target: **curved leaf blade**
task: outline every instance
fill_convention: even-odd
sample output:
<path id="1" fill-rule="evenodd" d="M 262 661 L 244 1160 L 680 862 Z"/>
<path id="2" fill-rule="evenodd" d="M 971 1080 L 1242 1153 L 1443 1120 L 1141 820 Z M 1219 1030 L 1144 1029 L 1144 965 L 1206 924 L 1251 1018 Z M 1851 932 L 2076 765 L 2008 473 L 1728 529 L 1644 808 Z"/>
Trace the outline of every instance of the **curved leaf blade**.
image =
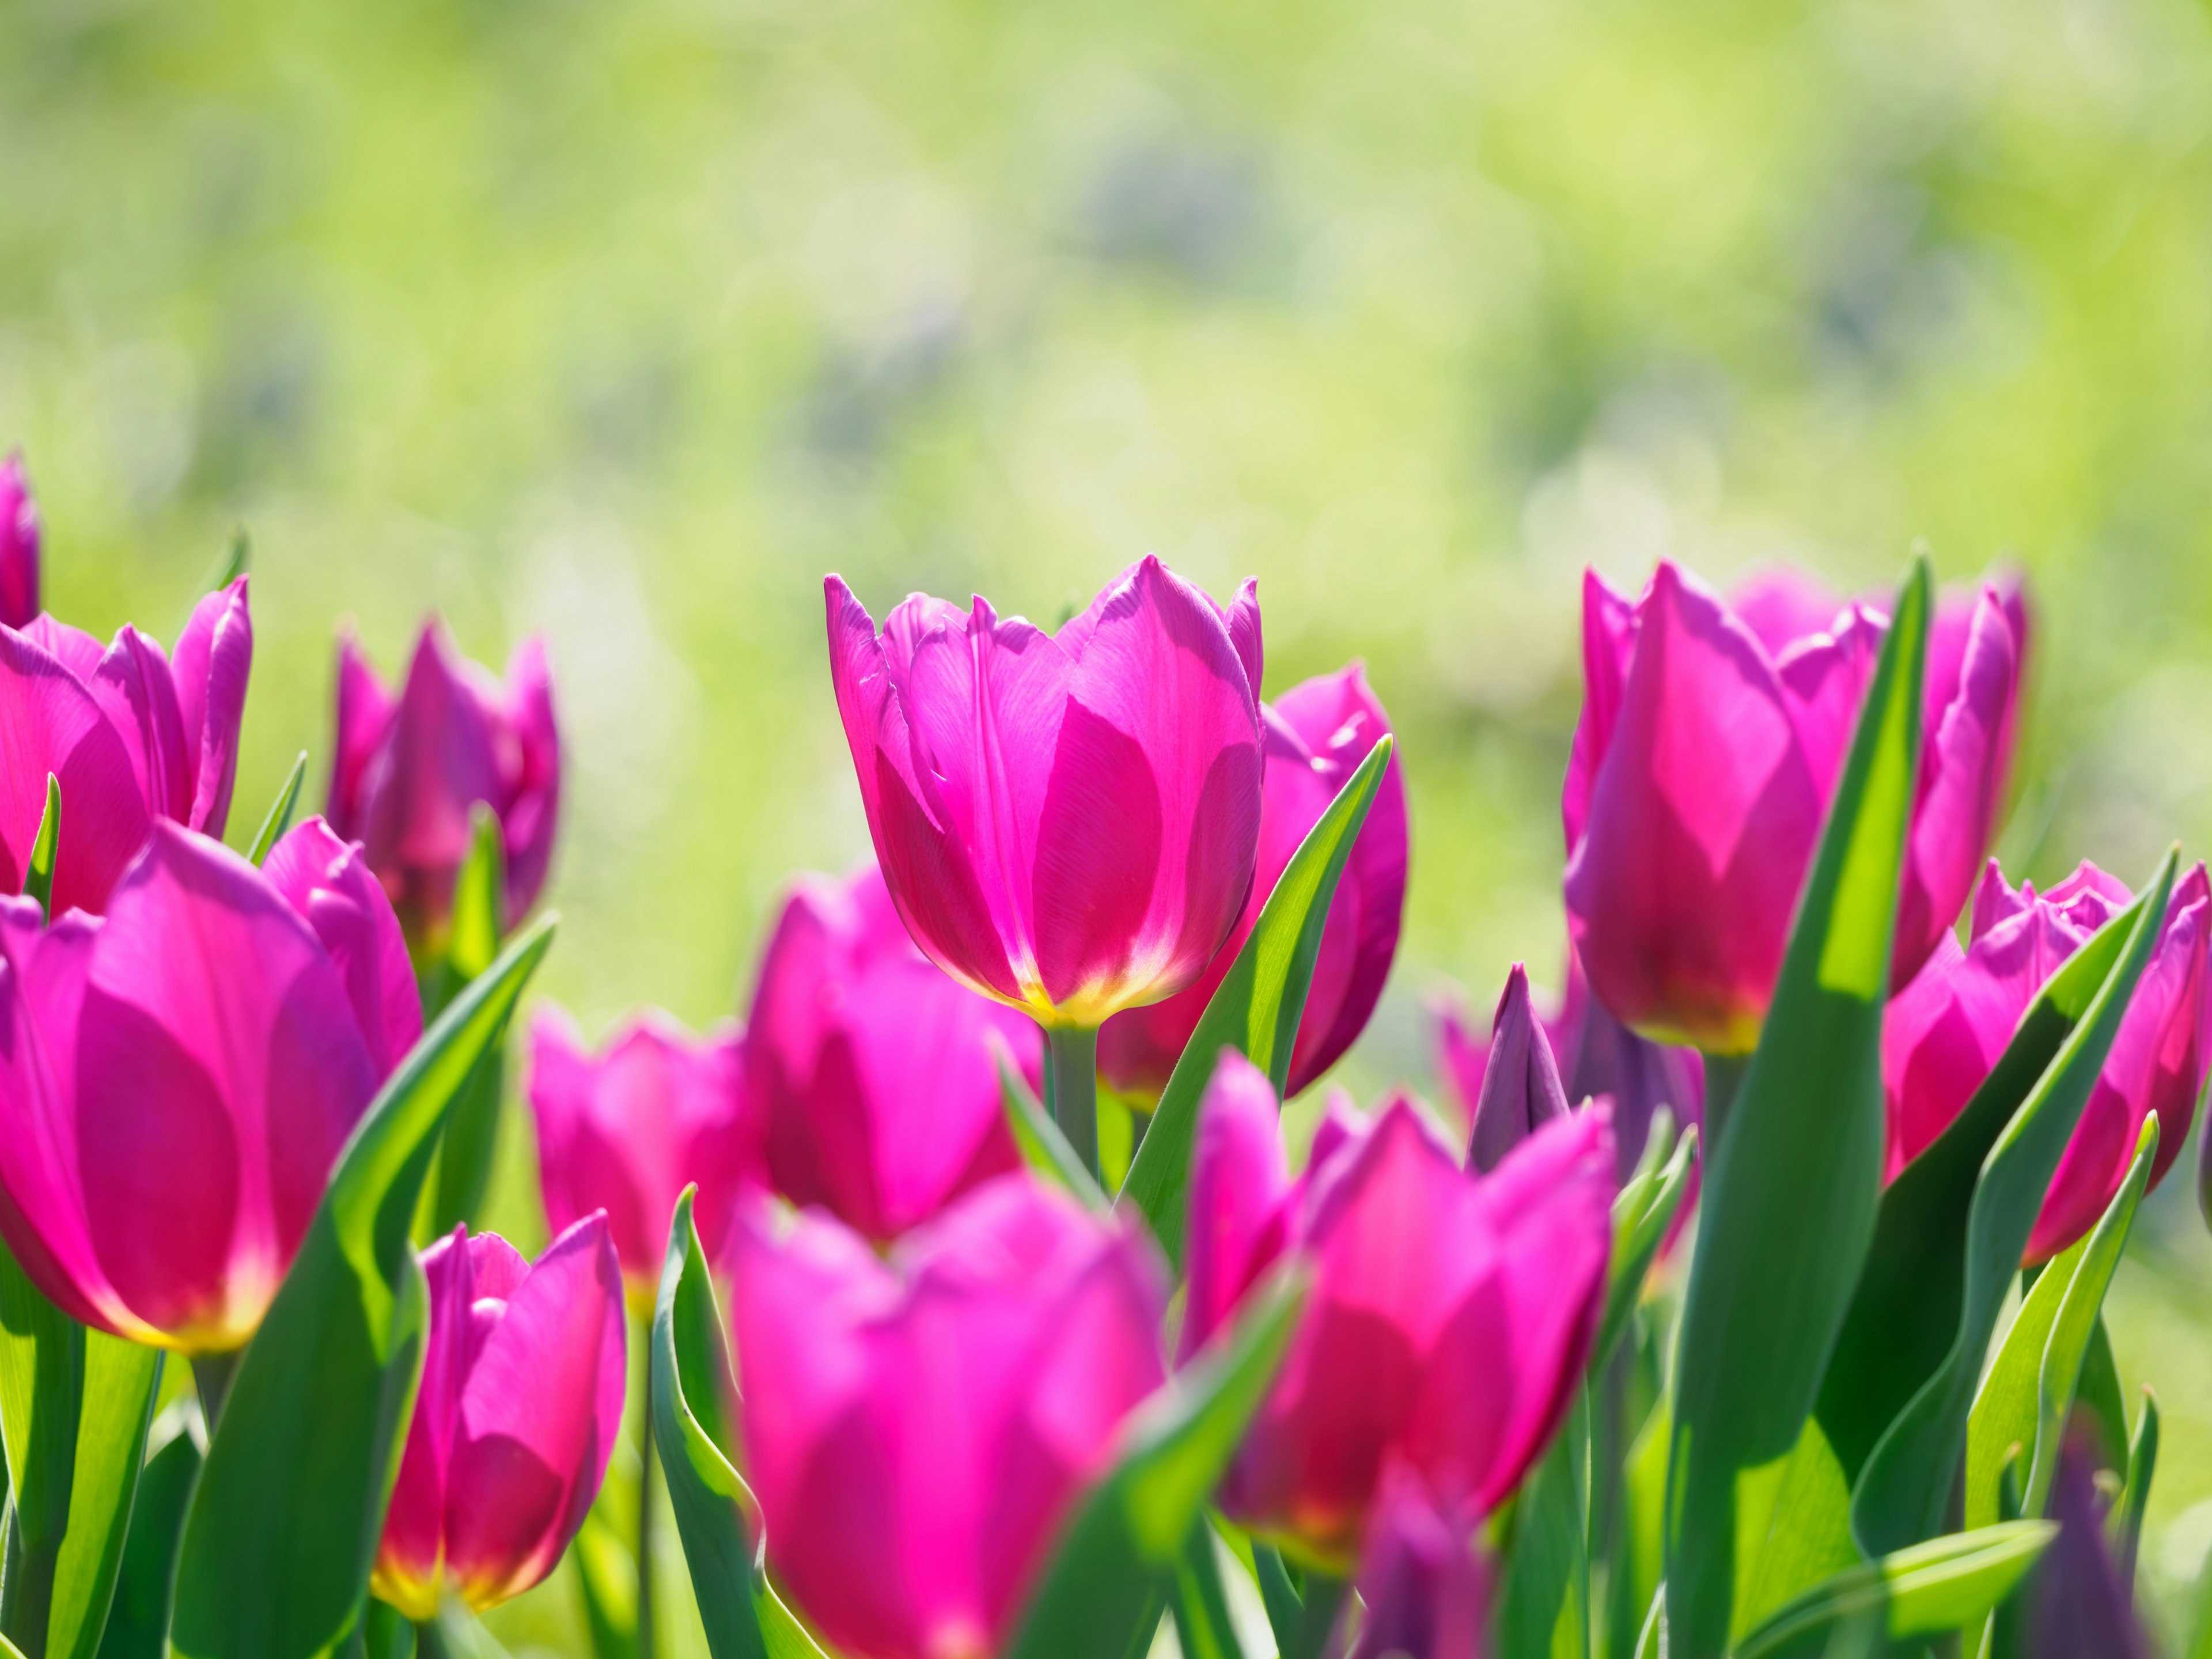
<path id="1" fill-rule="evenodd" d="M 301 750 L 251 843 L 247 854 L 249 861 L 259 867 L 276 842 L 291 826 L 305 778 L 308 758 L 307 750 Z"/>
<path id="2" fill-rule="evenodd" d="M 197 1404 L 185 1401 L 184 1412 L 174 1417 L 169 1435 L 147 1459 L 141 1473 L 106 1627 L 98 1651 L 99 1659 L 162 1659 L 166 1652 L 173 1572 L 186 1510 L 202 1465 L 204 1454 L 197 1433 Z"/>
<path id="3" fill-rule="evenodd" d="M 1293 854 L 1226 976 L 1216 990 L 1170 1078 L 1116 1200 L 1142 1215 L 1178 1272 L 1182 1267 L 1188 1170 L 1199 1103 L 1224 1047 L 1235 1048 L 1267 1073 L 1280 1098 L 1325 924 L 1338 883 L 1393 752 L 1394 739 L 1387 735 L 1377 742 Z"/>
<path id="4" fill-rule="evenodd" d="M 1726 1650 L 1734 1620 L 1741 1488 L 1792 1455 L 1811 1412 L 1875 1230 L 1885 1135 L 1880 1054 L 1897 896 L 1920 751 L 1922 687 L 1932 597 L 1925 560 L 1917 561 L 1901 589 L 1800 905 L 1767 1019 L 1725 1131 L 1709 1155 L 1698 1238 L 1681 1323 L 1668 1487 L 1668 1638 L 1677 1659 L 1715 1659 Z"/>
<path id="5" fill-rule="evenodd" d="M 1879 1615 L 1883 1633 L 1892 1641 L 1936 1636 L 1978 1625 L 2017 1584 L 2057 1532 L 2050 1522 L 2029 1521 L 2001 1524 L 1939 1539 L 1840 1572 L 1799 1597 L 1759 1626 L 1735 1650 L 1735 1659 L 1781 1659 L 1784 1655 L 1816 1654 L 1829 1634 L 1856 1620 Z"/>
<path id="6" fill-rule="evenodd" d="M 427 1285 L 410 1242 L 410 1228 L 433 1152 L 455 1096 L 484 1054 L 501 1038 L 523 988 L 550 945 L 555 919 L 549 915 L 518 937 L 492 967 L 452 1003 L 381 1089 L 346 1145 L 296 1257 L 238 1370 L 188 1513 L 179 1560 L 172 1643 L 182 1659 L 307 1659 L 334 1650 L 362 1615 L 367 1584 L 419 1376 L 428 1321 Z"/>

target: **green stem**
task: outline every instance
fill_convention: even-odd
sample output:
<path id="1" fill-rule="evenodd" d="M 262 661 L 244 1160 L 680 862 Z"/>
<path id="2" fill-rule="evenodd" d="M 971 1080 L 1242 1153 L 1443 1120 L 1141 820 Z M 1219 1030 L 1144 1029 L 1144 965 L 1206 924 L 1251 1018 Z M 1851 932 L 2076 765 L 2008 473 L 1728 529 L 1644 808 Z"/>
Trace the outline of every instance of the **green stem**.
<path id="1" fill-rule="evenodd" d="M 216 1428 L 243 1351 L 237 1350 L 226 1352 L 194 1355 L 190 1362 L 201 1407 L 210 1440 Z"/>
<path id="2" fill-rule="evenodd" d="M 1053 1115 L 1060 1131 L 1095 1180 L 1101 1176 L 1097 1137 L 1097 1105 L 1096 1059 L 1097 1033 L 1095 1028 L 1047 1027 Z"/>
<path id="3" fill-rule="evenodd" d="M 1701 1157 L 1708 1169 L 1719 1147 L 1752 1060 L 1751 1054 L 1704 1054 L 1705 1084 Z"/>
<path id="4" fill-rule="evenodd" d="M 653 1431 L 653 1404 L 651 1383 L 648 1341 L 639 1345 L 644 1364 L 641 1417 L 641 1464 L 638 1500 L 635 1621 L 635 1652 L 638 1659 L 655 1659 L 652 1571 L 657 1459 Z"/>

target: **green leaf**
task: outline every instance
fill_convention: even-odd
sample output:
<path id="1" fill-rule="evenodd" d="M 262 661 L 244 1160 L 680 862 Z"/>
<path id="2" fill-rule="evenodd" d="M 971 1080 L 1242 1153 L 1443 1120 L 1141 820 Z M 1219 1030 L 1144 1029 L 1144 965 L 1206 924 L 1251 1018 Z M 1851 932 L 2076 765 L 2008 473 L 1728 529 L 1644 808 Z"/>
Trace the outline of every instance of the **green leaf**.
<path id="1" fill-rule="evenodd" d="M 2003 1298 L 2059 1158 L 2093 1087 L 2155 933 L 2139 924 L 2162 911 L 2174 861 L 2170 859 L 2160 881 L 2098 933 L 2039 991 L 2002 1054 L 1957 1118 L 1884 1192 L 1873 1247 L 1823 1384 L 1818 1415 L 1854 1485 L 1853 1532 L 1869 1554 L 1903 1547 L 1939 1531 L 1963 1443 L 1967 1409 Z M 1873 1455 L 1887 1432 L 1894 1437 L 1877 1464 Z"/>
<path id="2" fill-rule="evenodd" d="M 1116 1201 L 1141 1213 L 1177 1270 L 1182 1265 L 1188 1170 L 1199 1104 L 1224 1048 L 1235 1048 L 1267 1073 L 1281 1097 L 1326 919 L 1341 873 L 1389 763 L 1394 740 L 1387 736 L 1379 740 L 1292 855 L 1231 969 L 1217 988 L 1170 1076 Z"/>
<path id="3" fill-rule="evenodd" d="M 361 1617 L 369 1574 L 417 1384 L 428 1322 L 428 1288 L 408 1236 L 429 1161 L 453 1100 L 484 1053 L 500 1042 L 525 984 L 550 945 L 555 919 L 549 915 L 526 931 L 447 1008 L 388 1079 L 347 1143 L 290 1269 L 237 1370 L 187 1517 L 179 1563 L 173 1641 L 180 1659 L 302 1659 L 333 1650 Z"/>
<path id="4" fill-rule="evenodd" d="M 1217 1551 L 1225 1552 L 1212 1526 L 1201 1523 L 1188 1533 L 1169 1601 L 1183 1659 L 1247 1659 L 1231 1607 L 1226 1580 Z M 1241 1572 L 1231 1557 L 1231 1567 Z"/>
<path id="5" fill-rule="evenodd" d="M 99 1659 L 163 1659 L 167 1647 L 173 1577 L 186 1510 L 203 1463 L 196 1403 L 183 1400 L 164 1413 L 154 1432 L 159 1435 L 165 1422 L 169 1431 L 146 1461 L 141 1472 L 106 1626 L 98 1651 Z"/>
<path id="6" fill-rule="evenodd" d="M 1094 1211 L 1104 1212 L 1111 1203 L 1014 1064 L 1003 1042 L 994 1041 L 1004 1115 L 1021 1155 L 1030 1170 L 1049 1183 L 1068 1192 Z"/>
<path id="7" fill-rule="evenodd" d="M 570 1547 L 583 1600 L 592 1651 L 597 1659 L 636 1659 L 636 1564 L 632 1551 L 601 1506 L 596 1505 L 587 1514 Z"/>
<path id="8" fill-rule="evenodd" d="M 1291 1582 L 1279 1550 L 1272 1544 L 1255 1539 L 1252 1542 L 1254 1574 L 1279 1653 L 1288 1653 L 1302 1621 L 1304 1610 L 1303 1598 Z"/>
<path id="9" fill-rule="evenodd" d="M 2056 1473 L 2061 1444 L 2085 1356 L 2148 1179 L 2158 1139 L 2158 1118 L 2148 1118 L 2127 1176 L 2094 1231 L 2051 1261 L 2031 1289 L 1974 1401 L 1969 1421 L 1964 1515 L 1968 1527 L 1985 1525 L 1998 1515 L 1997 1480 L 2007 1449 L 2015 1443 L 2032 1449 L 2023 1494 L 2023 1516 L 2039 1517 Z"/>
<path id="10" fill-rule="evenodd" d="M 1801 902 L 1766 1021 L 1729 1123 L 1708 1159 L 1699 1231 L 1680 1334 L 1668 1505 L 1668 1632 L 1674 1659 L 1716 1659 L 1725 1649 L 1733 1622 L 1740 1485 L 1793 1455 L 1813 1406 L 1875 1229 L 1886 1133 L 1879 1056 L 1901 861 L 1919 763 L 1922 687 L 1930 605 L 1929 570 L 1917 560 L 1900 592 Z"/>
<path id="11" fill-rule="evenodd" d="M 2123 1584 L 2132 1586 L 2144 1517 L 2156 1465 L 2160 1442 L 2160 1414 L 2155 1395 L 2146 1386 L 2142 1407 L 2129 1449 L 2125 1486 L 2107 1518 L 2114 1560 Z"/>
<path id="12" fill-rule="evenodd" d="M 1588 1547 L 1590 1460 L 1589 1407 L 1586 1389 L 1579 1392 L 1568 1419 L 1516 1499 L 1510 1553 L 1504 1564 L 1497 1621 L 1498 1659 L 1585 1659 L 1589 1652 L 1589 1566 Z"/>
<path id="13" fill-rule="evenodd" d="M 653 1435 L 712 1659 L 823 1659 L 822 1650 L 775 1593 L 760 1567 L 757 1504 L 726 1450 L 737 1442 L 728 1408 L 736 1397 L 726 1333 L 693 1217 L 696 1188 L 687 1187 L 672 1218 L 670 1240 L 653 1315 L 650 1370 Z"/>
<path id="14" fill-rule="evenodd" d="M 2051 1523 L 2032 1521 L 2002 1524 L 1942 1538 L 1842 1571 L 1797 1598 L 1763 1623 L 1735 1650 L 1735 1659 L 1784 1659 L 1784 1656 L 1816 1655 L 1828 1637 L 1853 1620 L 1880 1613 L 1883 1634 L 1892 1642 L 1944 1634 L 1978 1626 L 2023 1577 L 2057 1531 Z"/>
<path id="15" fill-rule="evenodd" d="M 489 805 L 478 801 L 471 811 L 471 848 L 456 878 L 450 924 L 443 952 L 422 975 L 425 1010 L 434 1014 L 486 969 L 498 952 L 503 933 L 505 873 L 502 831 Z M 436 1156 L 431 1192 L 428 1237 L 443 1236 L 459 1224 L 474 1225 L 489 1185 L 495 1157 L 500 1111 L 504 1098 L 505 1060 L 503 1043 L 486 1048 L 475 1070 L 455 1097 Z"/>
<path id="16" fill-rule="evenodd" d="M 255 836 L 247 854 L 250 861 L 258 867 L 263 864 L 276 843 L 290 829 L 304 781 L 308 759 L 307 751 L 301 750 Z"/>
<path id="17" fill-rule="evenodd" d="M 1661 1584 L 1663 1571 L 1665 1492 L 1668 1455 L 1672 1438 L 1670 1403 L 1662 1395 L 1634 1439 L 1623 1466 L 1620 1498 L 1621 1510 L 1619 1545 L 1613 1557 L 1607 1600 L 1609 1613 L 1607 1650 L 1612 1659 L 1634 1659 Z"/>
<path id="18" fill-rule="evenodd" d="M 1249 1297 L 1239 1319 L 1131 1417 L 1113 1468 L 1085 1496 L 1042 1573 L 1007 1653 L 1011 1659 L 1121 1659 L 1172 1586 L 1188 1537 L 1202 1520 L 1202 1508 L 1267 1392 L 1304 1304 L 1307 1285 L 1302 1278 L 1280 1275 Z"/>
<path id="19" fill-rule="evenodd" d="M 23 876 L 23 894 L 38 901 L 43 915 L 50 915 L 52 888 L 57 856 L 61 802 L 58 775 L 48 774 L 46 800 Z"/>
<path id="20" fill-rule="evenodd" d="M 1861 1560 L 1849 1527 L 1850 1487 L 1842 1468 L 1816 1418 L 1808 1419 L 1790 1456 L 1740 1481 L 1734 1634 L 1739 1638 L 1800 1592 Z"/>
<path id="21" fill-rule="evenodd" d="M 1647 1274 L 1686 1193 L 1694 1167 L 1698 1135 L 1693 1125 L 1675 1139 L 1672 1115 L 1663 1107 L 1655 1113 L 1638 1164 L 1613 1205 L 1613 1239 L 1606 1302 L 1587 1370 L 1593 1376 L 1602 1371 L 1638 1302 Z"/>
<path id="22" fill-rule="evenodd" d="M 0 1589 L 0 1631 L 46 1659 L 91 1659 L 100 1648 L 123 1552 L 161 1364 L 161 1352 L 87 1329 L 49 1304 L 3 1249 L 0 1249 L 0 1425 L 8 1446 L 13 1496 L 7 1577 Z"/>

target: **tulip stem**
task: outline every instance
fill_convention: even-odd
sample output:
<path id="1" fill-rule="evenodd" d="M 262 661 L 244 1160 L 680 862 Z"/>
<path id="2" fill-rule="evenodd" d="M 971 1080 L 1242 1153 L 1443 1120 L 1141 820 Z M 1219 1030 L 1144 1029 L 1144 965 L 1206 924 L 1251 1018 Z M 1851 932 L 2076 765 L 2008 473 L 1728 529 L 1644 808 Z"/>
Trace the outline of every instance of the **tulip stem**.
<path id="1" fill-rule="evenodd" d="M 1097 1102 L 1096 1059 L 1097 1036 L 1096 1028 L 1053 1026 L 1047 1029 L 1050 1067 L 1051 1109 L 1056 1123 L 1095 1181 L 1100 1177 L 1097 1132 Z"/>
<path id="2" fill-rule="evenodd" d="M 648 1343 L 641 1346 L 644 1364 L 644 1385 L 641 1390 L 641 1456 L 638 1503 L 636 1562 L 637 1567 L 635 1634 L 636 1659 L 655 1659 L 652 1562 L 655 1491 L 654 1474 L 657 1465 Z"/>
<path id="3" fill-rule="evenodd" d="M 1751 1054 L 1704 1054 L 1705 1079 L 1701 1158 L 1709 1167 L 1720 1146 L 1751 1061 Z"/>
<path id="4" fill-rule="evenodd" d="M 207 1431 L 211 1438 L 217 1425 L 243 1350 L 191 1356 L 191 1366 Z"/>

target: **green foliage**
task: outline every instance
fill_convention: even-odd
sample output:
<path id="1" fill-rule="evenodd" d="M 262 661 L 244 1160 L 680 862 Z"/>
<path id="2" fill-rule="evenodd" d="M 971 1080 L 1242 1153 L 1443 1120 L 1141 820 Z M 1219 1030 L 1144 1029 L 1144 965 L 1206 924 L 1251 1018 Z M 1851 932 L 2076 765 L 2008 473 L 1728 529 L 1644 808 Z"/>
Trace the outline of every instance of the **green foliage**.
<path id="1" fill-rule="evenodd" d="M 1880 1633 L 1893 1643 L 1975 1628 L 2020 1581 L 2057 1532 L 2052 1523 L 2030 1521 L 2002 1524 L 1933 1540 L 1837 1573 L 1777 1612 L 1734 1648 L 1734 1659 L 1814 1659 L 1839 1630 L 1860 1620 L 1880 1618 Z"/>
<path id="2" fill-rule="evenodd" d="M 294 1262 L 238 1369 L 187 1515 L 178 1569 L 171 1641 L 179 1659 L 306 1659 L 335 1650 L 362 1614 L 368 1577 L 419 1377 L 428 1314 L 427 1285 L 409 1240 L 410 1225 L 440 1132 L 464 1081 L 503 1036 L 518 997 L 551 942 L 554 919 L 547 915 L 526 931 L 448 1006 L 384 1085 L 345 1146 Z"/>
<path id="3" fill-rule="evenodd" d="M 60 823 L 61 801 L 58 779 L 50 772 L 47 781 L 46 800 L 23 873 L 23 894 L 39 902 L 42 914 L 49 914 Z"/>
<path id="4" fill-rule="evenodd" d="M 163 1659 L 167 1652 L 173 1575 L 187 1507 L 203 1463 L 203 1451 L 185 1413 L 198 1410 L 190 1403 L 163 1414 L 170 1430 L 167 1438 L 151 1450 L 141 1472 L 118 1577 L 97 1659 Z"/>
<path id="5" fill-rule="evenodd" d="M 248 860 L 257 866 L 262 865 L 277 841 L 281 839 L 292 825 L 305 776 L 308 758 L 307 751 L 301 750 L 265 815 L 247 851 Z"/>

